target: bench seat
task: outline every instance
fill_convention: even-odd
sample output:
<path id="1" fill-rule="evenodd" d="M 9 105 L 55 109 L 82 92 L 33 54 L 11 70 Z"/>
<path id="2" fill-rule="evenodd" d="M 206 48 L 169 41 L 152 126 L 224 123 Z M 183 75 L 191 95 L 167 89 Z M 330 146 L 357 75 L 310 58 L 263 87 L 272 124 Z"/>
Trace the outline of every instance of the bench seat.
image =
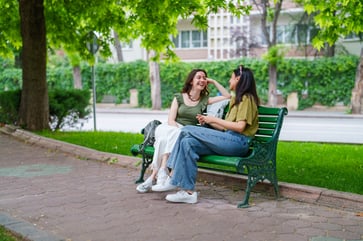
<path id="1" fill-rule="evenodd" d="M 286 108 L 276 108 L 260 106 L 258 107 L 259 117 L 259 128 L 254 138 L 250 140 L 250 150 L 247 156 L 241 157 L 210 155 L 201 156 L 197 163 L 198 167 L 208 169 L 244 175 L 248 176 L 244 200 L 238 204 L 238 207 L 248 207 L 250 203 L 248 203 L 251 190 L 259 181 L 269 180 L 274 187 L 275 195 L 277 199 L 279 196 L 279 192 L 276 171 L 276 155 L 277 147 L 280 131 L 282 127 L 284 117 L 288 112 Z M 153 146 L 147 146 L 142 152 L 139 144 L 136 144 L 131 147 L 131 153 L 136 156 L 140 154 L 142 157 L 142 167 L 139 179 L 135 183 L 139 183 L 144 181 L 144 175 L 146 170 L 152 161 L 154 150 Z"/>

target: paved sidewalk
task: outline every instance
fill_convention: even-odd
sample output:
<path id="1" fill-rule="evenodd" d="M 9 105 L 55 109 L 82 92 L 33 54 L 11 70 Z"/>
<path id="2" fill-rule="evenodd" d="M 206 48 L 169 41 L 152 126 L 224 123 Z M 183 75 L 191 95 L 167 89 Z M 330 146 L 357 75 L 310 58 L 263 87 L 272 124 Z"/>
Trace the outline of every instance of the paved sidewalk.
<path id="1" fill-rule="evenodd" d="M 199 182 L 196 189 L 200 192 L 198 204 L 173 204 L 165 202 L 165 193 L 137 194 L 134 182 L 140 171 L 134 166 L 135 158 L 98 152 L 86 148 L 42 138 L 19 130 L 9 136 L 0 132 L 0 224 L 27 237 L 33 241 L 53 241 L 57 240 L 78 241 L 189 240 L 202 241 L 206 240 L 283 241 L 307 240 L 318 241 L 363 240 L 363 219 L 360 215 L 363 211 L 363 196 L 326 190 L 314 192 L 314 188 L 281 184 L 283 196 L 298 195 L 304 192 L 313 195 L 326 196 L 325 203 L 329 198 L 333 200 L 328 206 L 319 204 L 314 201 L 302 202 L 287 198 L 276 200 L 264 192 L 260 193 L 254 192 L 251 196 L 252 207 L 245 209 L 237 209 L 236 205 L 243 197 L 243 191 L 230 189 L 222 186 Z M 118 165 L 106 163 L 118 159 Z M 336 207 L 331 204 L 337 202 Z"/>

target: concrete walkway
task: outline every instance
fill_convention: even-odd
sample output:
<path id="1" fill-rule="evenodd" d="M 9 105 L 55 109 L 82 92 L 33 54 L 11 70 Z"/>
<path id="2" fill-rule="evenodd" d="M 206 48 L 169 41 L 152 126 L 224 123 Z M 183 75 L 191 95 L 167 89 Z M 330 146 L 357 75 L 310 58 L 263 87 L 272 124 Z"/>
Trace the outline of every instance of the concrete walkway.
<path id="1" fill-rule="evenodd" d="M 25 131 L 2 128 L 0 135 L 0 224 L 11 230 L 24 236 L 33 241 L 51 241 L 59 240 L 76 241 L 191 240 L 202 241 L 206 240 L 283 241 L 322 241 L 363 240 L 363 196 L 304 186 L 280 183 L 282 198 L 276 201 L 269 191 L 253 192 L 251 196 L 251 208 L 237 210 L 236 206 L 243 196 L 243 190 L 234 190 L 219 184 L 200 181 L 197 186 L 200 196 L 198 204 L 172 204 L 165 201 L 165 193 L 157 193 L 137 194 L 134 182 L 139 173 L 139 167 L 135 167 L 138 158 L 109 154 L 37 136 Z M 215 174 L 202 172 L 199 178 L 203 180 L 219 180 Z M 231 175 L 228 180 L 233 183 L 239 178 Z M 256 189 L 266 189 L 265 184 Z"/>

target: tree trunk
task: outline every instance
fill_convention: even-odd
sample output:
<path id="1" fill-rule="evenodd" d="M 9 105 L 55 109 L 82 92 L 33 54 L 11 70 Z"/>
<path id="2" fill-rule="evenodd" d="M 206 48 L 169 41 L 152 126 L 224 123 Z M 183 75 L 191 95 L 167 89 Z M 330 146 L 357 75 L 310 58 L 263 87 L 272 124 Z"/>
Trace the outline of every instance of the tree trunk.
<path id="1" fill-rule="evenodd" d="M 151 91 L 152 109 L 155 110 L 160 110 L 161 108 L 161 94 L 160 77 L 159 64 L 149 59 L 149 75 L 150 79 Z M 153 56 L 153 53 L 150 55 Z"/>
<path id="2" fill-rule="evenodd" d="M 277 105 L 277 92 L 276 94 L 277 88 L 277 68 L 275 65 L 269 64 L 269 94 L 268 105 L 274 107 L 278 106 Z"/>
<path id="3" fill-rule="evenodd" d="M 23 43 L 22 54 L 22 68 L 23 82 L 20 106 L 19 115 L 19 124 L 23 127 L 29 130 L 38 130 L 49 129 L 49 104 L 46 77 L 46 29 L 44 13 L 44 7 L 43 0 L 19 0 L 19 7 L 21 27 L 22 45 Z"/>
<path id="4" fill-rule="evenodd" d="M 283 0 L 279 0 L 275 1 L 270 5 L 270 0 L 262 0 L 260 1 L 253 1 L 255 5 L 261 14 L 261 25 L 263 36 L 264 36 L 268 46 L 268 50 L 276 45 L 277 29 L 277 23 L 281 9 Z M 269 69 L 269 84 L 268 101 L 268 105 L 273 106 L 273 107 L 277 105 L 277 65 L 270 62 L 268 65 Z M 268 21 L 268 13 L 272 6 L 273 10 L 274 8 L 273 18 L 269 25 L 271 33 L 267 31 Z"/>
<path id="5" fill-rule="evenodd" d="M 82 89 L 82 79 L 81 70 L 80 66 L 73 66 L 73 72 L 74 88 L 77 89 Z"/>
<path id="6" fill-rule="evenodd" d="M 361 50 L 360 59 L 357 68 L 355 81 L 355 85 L 352 91 L 352 96 L 351 100 L 352 104 L 352 114 L 360 114 L 363 112 L 362 108 L 363 110 L 363 47 Z"/>
<path id="7" fill-rule="evenodd" d="M 120 42 L 119 39 L 117 32 L 114 30 L 113 29 L 114 37 L 114 45 L 116 50 L 118 62 L 123 62 L 123 60 L 122 47 Z"/>
<path id="8" fill-rule="evenodd" d="M 325 45 L 324 52 L 324 56 L 327 57 L 334 57 L 335 55 L 335 44 L 331 46 L 330 45 L 326 43 Z"/>

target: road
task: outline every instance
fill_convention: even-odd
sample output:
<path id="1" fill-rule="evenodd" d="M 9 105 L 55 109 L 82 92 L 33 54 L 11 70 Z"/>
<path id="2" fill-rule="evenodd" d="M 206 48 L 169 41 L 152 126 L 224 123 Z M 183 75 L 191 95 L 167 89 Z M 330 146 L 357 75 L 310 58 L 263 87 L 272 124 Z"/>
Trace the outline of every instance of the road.
<path id="1" fill-rule="evenodd" d="M 318 142 L 341 143 L 348 143 L 363 144 L 363 116 L 350 116 L 345 114 L 329 113 L 312 113 L 294 112 L 285 117 L 279 140 L 292 141 L 309 141 Z M 167 111 L 157 111 L 113 110 L 104 110 L 96 111 L 96 129 L 99 131 L 117 131 L 138 133 L 150 120 L 157 119 L 163 122 L 167 121 Z M 94 124 L 93 117 L 84 122 L 82 127 L 77 128 L 81 130 L 94 130 Z"/>

